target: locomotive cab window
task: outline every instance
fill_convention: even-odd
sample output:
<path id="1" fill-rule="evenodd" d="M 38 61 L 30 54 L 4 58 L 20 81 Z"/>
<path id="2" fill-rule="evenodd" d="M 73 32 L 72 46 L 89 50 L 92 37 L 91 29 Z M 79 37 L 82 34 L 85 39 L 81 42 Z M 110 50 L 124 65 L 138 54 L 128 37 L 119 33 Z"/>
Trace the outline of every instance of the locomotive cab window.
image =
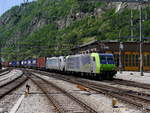
<path id="1" fill-rule="evenodd" d="M 106 58 L 106 56 L 104 55 L 100 55 L 100 63 L 102 64 L 106 64 L 107 63 Z"/>
<path id="2" fill-rule="evenodd" d="M 114 64 L 114 59 L 112 55 L 100 55 L 100 63 L 103 64 Z"/>
<path id="3" fill-rule="evenodd" d="M 114 64 L 114 59 L 112 55 L 107 55 L 107 63 L 110 64 Z"/>

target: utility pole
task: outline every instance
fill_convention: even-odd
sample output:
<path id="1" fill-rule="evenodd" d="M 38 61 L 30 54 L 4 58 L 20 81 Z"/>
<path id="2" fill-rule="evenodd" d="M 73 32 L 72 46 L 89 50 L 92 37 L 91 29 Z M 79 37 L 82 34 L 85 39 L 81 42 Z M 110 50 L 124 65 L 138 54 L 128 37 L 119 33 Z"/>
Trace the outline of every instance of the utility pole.
<path id="1" fill-rule="evenodd" d="M 139 6 L 139 15 L 140 21 L 139 19 L 139 24 L 140 30 L 139 28 L 140 32 L 140 75 L 143 76 L 144 76 L 143 71 L 143 56 L 142 52 L 143 54 L 142 49 L 143 42 L 142 37 L 142 3 L 140 3 Z"/>
<path id="2" fill-rule="evenodd" d="M 133 10 L 131 8 L 131 41 L 133 41 Z"/>
<path id="3" fill-rule="evenodd" d="M 121 41 L 121 29 L 119 32 L 119 72 L 122 73 L 122 56 L 123 44 Z"/>

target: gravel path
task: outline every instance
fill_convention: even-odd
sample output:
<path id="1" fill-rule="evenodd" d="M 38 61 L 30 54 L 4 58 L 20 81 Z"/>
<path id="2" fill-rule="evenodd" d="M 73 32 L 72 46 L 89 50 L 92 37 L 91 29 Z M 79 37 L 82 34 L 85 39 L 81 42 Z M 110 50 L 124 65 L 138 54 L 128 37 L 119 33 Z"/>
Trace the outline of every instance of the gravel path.
<path id="1" fill-rule="evenodd" d="M 107 97 L 102 94 L 95 94 L 97 93 L 93 91 L 85 92 L 87 91 L 82 91 L 76 87 L 78 86 L 64 81 L 55 79 L 55 78 L 44 76 L 42 75 L 43 78 L 50 81 L 50 82 L 54 83 L 58 86 L 73 94 L 75 96 L 82 100 L 82 101 L 86 103 L 96 110 L 97 111 L 101 113 L 140 113 L 142 112 L 138 110 L 132 106 L 130 106 L 127 104 L 121 103 L 123 102 L 118 102 L 117 106 L 119 107 L 117 108 L 112 108 L 112 98 Z M 41 76 L 40 74 L 36 74 L 37 76 Z"/>
<path id="2" fill-rule="evenodd" d="M 20 76 L 22 75 L 20 74 L 24 73 L 20 70 L 15 69 L 13 70 L 9 73 L 5 75 L 0 77 L 0 86 L 4 84 L 9 82 L 10 81 L 11 81 Z"/>
<path id="3" fill-rule="evenodd" d="M 17 113 L 55 113 L 55 112 L 54 108 L 48 100 L 47 98 L 39 88 L 33 83 L 29 80 L 28 83 L 31 87 L 30 94 L 26 97 L 24 98 L 21 104 L 21 105 L 18 110 Z"/>
<path id="4" fill-rule="evenodd" d="M 140 72 L 124 71 L 120 74 L 118 71 L 115 78 L 127 80 L 133 81 L 137 82 L 150 84 L 150 73 L 146 72 L 145 71 L 144 76 L 140 76 Z"/>
<path id="5" fill-rule="evenodd" d="M 1 99 L 0 100 L 0 113 L 5 113 L 6 111 L 6 113 L 10 111 L 13 106 L 22 94 L 24 94 L 25 86 L 22 85 L 19 89 L 16 89 L 16 90 L 12 92 L 8 95 Z"/>

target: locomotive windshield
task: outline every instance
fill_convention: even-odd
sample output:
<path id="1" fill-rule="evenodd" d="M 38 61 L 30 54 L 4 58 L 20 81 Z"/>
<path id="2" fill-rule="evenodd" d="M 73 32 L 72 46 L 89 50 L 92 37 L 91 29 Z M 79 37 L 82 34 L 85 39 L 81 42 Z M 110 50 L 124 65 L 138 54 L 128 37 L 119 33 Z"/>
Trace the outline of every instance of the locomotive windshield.
<path id="1" fill-rule="evenodd" d="M 110 55 L 106 54 L 108 55 L 104 54 L 100 54 L 100 63 L 103 64 L 114 64 L 114 60 L 113 55 Z"/>
<path id="2" fill-rule="evenodd" d="M 100 55 L 100 63 L 103 64 L 107 64 L 107 62 L 106 55 Z"/>
<path id="3" fill-rule="evenodd" d="M 107 60 L 108 64 L 114 64 L 114 59 L 112 55 L 107 55 Z"/>

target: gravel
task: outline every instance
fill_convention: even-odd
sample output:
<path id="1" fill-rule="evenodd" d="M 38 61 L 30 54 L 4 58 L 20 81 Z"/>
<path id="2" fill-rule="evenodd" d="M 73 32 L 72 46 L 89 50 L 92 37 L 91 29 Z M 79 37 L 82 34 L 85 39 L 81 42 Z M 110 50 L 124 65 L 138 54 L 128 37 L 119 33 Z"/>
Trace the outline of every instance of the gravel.
<path id="1" fill-rule="evenodd" d="M 124 71 L 123 71 L 121 75 L 118 71 L 115 78 L 127 80 L 133 81 L 137 82 L 150 84 L 150 73 L 146 72 L 144 72 L 144 76 L 140 76 L 140 72 Z"/>
<path id="2" fill-rule="evenodd" d="M 3 75 L 4 77 L 4 75 L 9 73 L 9 71 L 7 71 L 0 73 L 1 78 Z"/>
<path id="3" fill-rule="evenodd" d="M 11 74 L 7 74 L 0 76 L 0 81 L 2 81 L 9 78 L 13 76 L 13 74 L 9 73 Z M 4 73 L 5 73 L 5 72 L 4 71 Z M 2 72 L 2 74 L 3 74 L 3 73 Z"/>
<path id="4" fill-rule="evenodd" d="M 150 90 L 149 89 L 145 89 L 132 86 L 121 85 L 116 83 L 117 84 L 110 82 L 112 81 L 96 81 L 94 80 L 82 79 L 93 83 L 99 84 L 103 84 L 108 86 L 117 87 L 115 88 L 120 88 L 124 89 L 129 90 L 140 92 L 144 92 L 145 93 L 150 94 Z"/>
<path id="5" fill-rule="evenodd" d="M 24 85 L 20 86 L 20 88 L 19 88 L 14 91 L 10 93 L 8 94 L 10 95 L 7 95 L 1 99 L 0 100 L 0 113 L 3 112 L 1 113 L 5 113 L 6 111 L 6 113 L 10 111 L 10 110 L 19 98 L 23 93 L 24 95 L 24 86 L 22 86 Z"/>
<path id="6" fill-rule="evenodd" d="M 48 99 L 38 87 L 33 83 L 29 80 L 27 84 L 29 84 L 31 88 L 30 90 L 30 94 L 26 97 L 24 98 L 21 104 L 21 105 L 18 110 L 17 113 L 55 113 L 55 112 L 54 108 L 48 100 Z"/>
<path id="7" fill-rule="evenodd" d="M 0 113 L 2 112 L 3 113 L 9 113 L 10 111 L 17 102 L 18 100 L 21 96 L 22 94 L 23 96 L 26 88 L 26 84 L 29 84 L 31 86 L 31 90 L 29 95 L 23 99 L 23 100 L 17 112 L 18 113 L 55 113 L 54 107 L 50 104 L 47 98 L 40 89 L 29 80 L 26 83 L 19 88 L 12 92 L 8 95 L 1 99 L 0 100 Z"/>
<path id="8" fill-rule="evenodd" d="M 2 67 L 2 71 L 3 70 L 8 68 Z"/>
<path id="9" fill-rule="evenodd" d="M 93 108 L 100 113 L 141 113 L 141 111 L 132 106 L 130 106 L 127 104 L 123 103 L 119 101 L 118 102 L 117 106 L 119 107 L 117 108 L 112 108 L 112 98 L 109 97 L 102 94 L 97 94 L 96 92 L 92 91 L 81 91 L 78 87 L 77 89 L 77 85 L 67 82 L 60 80 L 54 79 L 56 78 L 49 77 L 34 73 L 35 74 L 38 76 L 42 76 L 44 79 L 48 80 L 53 83 L 62 88 L 71 93 L 75 96 L 79 98 L 81 100 L 89 105 Z"/>
<path id="10" fill-rule="evenodd" d="M 0 77 L 0 86 L 9 82 L 10 81 L 11 81 L 18 77 L 22 75 L 23 72 L 20 70 L 15 69 L 13 70 L 9 73 L 5 75 L 1 76 Z"/>

